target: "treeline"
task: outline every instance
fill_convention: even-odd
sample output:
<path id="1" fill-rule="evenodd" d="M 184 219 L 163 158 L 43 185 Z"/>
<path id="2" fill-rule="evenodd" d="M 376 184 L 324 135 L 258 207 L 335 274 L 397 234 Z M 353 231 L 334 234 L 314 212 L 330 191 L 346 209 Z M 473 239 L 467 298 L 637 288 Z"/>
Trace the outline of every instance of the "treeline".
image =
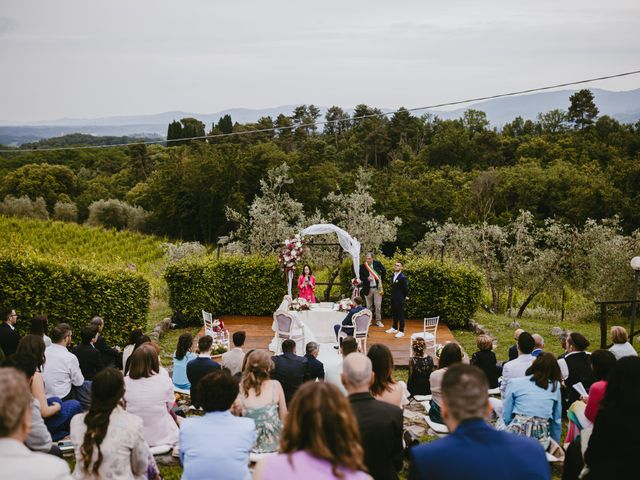
<path id="1" fill-rule="evenodd" d="M 371 193 L 375 200 L 377 213 L 402 219 L 395 242 L 390 242 L 384 249 L 410 248 L 425 236 L 427 222 L 490 223 L 505 225 L 517 217 L 519 210 L 529 211 L 538 225 L 552 216 L 573 225 L 584 225 L 588 218 L 602 219 L 618 215 L 623 231 L 629 233 L 640 227 L 640 124 L 622 124 L 607 116 L 599 117 L 590 92 L 585 90 L 573 94 L 569 110 L 542 113 L 535 122 L 518 117 L 500 129 L 491 126 L 483 112 L 469 109 L 462 118 L 446 121 L 430 115 L 416 116 L 403 109 L 387 117 L 375 108 L 359 104 L 351 115 L 336 106 L 327 111 L 323 128 L 315 124 L 321 120 L 319 109 L 311 104 L 298 107 L 290 116 L 265 117 L 252 124 L 234 124 L 229 116 L 208 128 L 196 119 L 185 119 L 172 123 L 167 134 L 176 146 L 144 145 L 107 149 L 3 154 L 0 164 L 0 198 L 27 196 L 33 200 L 42 197 L 51 215 L 57 201 L 76 204 L 80 222 L 89 218 L 89 206 L 98 200 L 117 199 L 145 210 L 145 231 L 188 240 L 211 242 L 234 229 L 225 216 L 226 207 L 246 213 L 268 170 L 287 162 L 292 182 L 283 187 L 310 212 L 329 210 L 326 199 L 330 191 L 352 192 L 359 166 L 373 173 Z M 255 134 L 221 135 L 253 130 L 263 130 Z M 185 138 L 212 134 L 210 138 L 193 141 Z"/>

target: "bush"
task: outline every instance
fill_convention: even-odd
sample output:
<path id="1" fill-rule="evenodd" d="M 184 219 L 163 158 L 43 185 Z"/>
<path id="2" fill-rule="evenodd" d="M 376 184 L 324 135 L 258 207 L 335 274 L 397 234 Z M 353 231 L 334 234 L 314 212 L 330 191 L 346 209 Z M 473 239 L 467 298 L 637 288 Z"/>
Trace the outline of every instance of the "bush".
<path id="1" fill-rule="evenodd" d="M 9 216 L 32 218 L 46 220 L 49 218 L 45 200 L 41 197 L 38 197 L 34 202 L 27 195 L 17 198 L 10 196 L 6 196 L 2 202 L 0 202 L 0 213 Z"/>
<path id="2" fill-rule="evenodd" d="M 78 216 L 78 209 L 74 202 L 67 202 L 57 201 L 54 207 L 53 219 L 68 222 L 77 222 Z"/>
<path id="3" fill-rule="evenodd" d="M 477 309 L 481 298 L 483 279 L 482 275 L 473 267 L 466 264 L 445 262 L 441 263 L 428 257 L 410 257 L 403 259 L 404 271 L 409 281 L 409 293 L 405 312 L 407 318 L 421 318 L 433 316 L 439 316 L 452 328 L 464 328 Z M 391 315 L 390 301 L 391 289 L 389 283 L 392 276 L 394 260 L 379 258 L 387 269 L 385 292 L 383 299 L 383 312 L 386 317 Z M 343 282 L 349 282 L 353 277 L 353 262 L 345 262 L 341 265 L 340 276 Z M 348 288 L 343 287 L 342 294 L 350 295 Z"/>
<path id="4" fill-rule="evenodd" d="M 181 312 L 186 320 L 194 322 L 201 322 L 201 310 L 209 311 L 216 315 L 230 314 L 247 315 L 271 315 L 280 303 L 287 290 L 276 257 L 238 256 L 223 256 L 218 261 L 211 257 L 198 260 L 186 260 L 169 266 L 164 274 L 169 290 L 169 304 L 172 310 Z"/>
<path id="5" fill-rule="evenodd" d="M 18 321 L 18 328 L 22 334 L 27 332 L 31 318 L 35 315 L 43 313 L 48 315 L 50 325 L 62 322 L 69 323 L 75 332 L 74 342 L 79 343 L 79 330 L 87 324 L 93 316 L 99 315 L 105 319 L 104 335 L 108 342 L 125 346 L 131 330 L 145 326 L 149 300 L 149 284 L 143 277 L 125 270 L 108 270 L 97 266 L 89 268 L 67 263 L 63 264 L 34 254 L 12 254 L 7 251 L 0 254 L 0 304 L 15 307 L 22 319 Z"/>
<path id="6" fill-rule="evenodd" d="M 126 228 L 133 230 L 142 231 L 145 225 L 147 214 L 142 207 L 135 207 L 116 199 L 109 199 L 107 200 L 100 200 L 92 202 L 89 207 L 89 216 L 86 223 L 92 226 L 101 226 L 118 230 Z"/>

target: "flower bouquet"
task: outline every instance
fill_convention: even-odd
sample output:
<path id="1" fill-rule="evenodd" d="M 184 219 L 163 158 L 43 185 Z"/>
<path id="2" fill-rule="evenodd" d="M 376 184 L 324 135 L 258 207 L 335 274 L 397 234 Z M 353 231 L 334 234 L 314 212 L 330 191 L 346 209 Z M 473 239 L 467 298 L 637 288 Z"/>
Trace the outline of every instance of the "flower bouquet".
<path id="1" fill-rule="evenodd" d="M 279 261 L 281 270 L 286 273 L 295 270 L 297 263 L 304 253 L 306 248 L 306 243 L 299 233 L 284 241 L 281 245 L 279 256 Z"/>
<path id="2" fill-rule="evenodd" d="M 289 306 L 290 310 L 298 311 L 309 310 L 310 308 L 310 304 L 306 299 L 302 298 L 299 297 L 292 301 Z"/>
<path id="3" fill-rule="evenodd" d="M 438 343 L 438 344 L 435 345 L 435 354 L 438 359 L 440 358 L 444 345 Z"/>
<path id="4" fill-rule="evenodd" d="M 349 298 L 341 299 L 338 303 L 338 311 L 343 312 L 349 312 L 354 305 L 353 301 Z"/>

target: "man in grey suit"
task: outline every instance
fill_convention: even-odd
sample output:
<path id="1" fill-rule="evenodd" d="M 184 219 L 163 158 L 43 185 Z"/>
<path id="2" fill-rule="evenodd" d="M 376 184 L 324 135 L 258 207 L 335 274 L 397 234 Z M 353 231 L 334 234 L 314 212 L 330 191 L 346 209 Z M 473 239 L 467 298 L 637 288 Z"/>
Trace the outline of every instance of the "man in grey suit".
<path id="1" fill-rule="evenodd" d="M 242 348 L 245 342 L 246 334 L 244 331 L 237 331 L 232 335 L 232 340 L 234 348 L 222 355 L 221 362 L 222 367 L 228 369 L 232 376 L 241 373 L 242 366 L 245 354 Z"/>

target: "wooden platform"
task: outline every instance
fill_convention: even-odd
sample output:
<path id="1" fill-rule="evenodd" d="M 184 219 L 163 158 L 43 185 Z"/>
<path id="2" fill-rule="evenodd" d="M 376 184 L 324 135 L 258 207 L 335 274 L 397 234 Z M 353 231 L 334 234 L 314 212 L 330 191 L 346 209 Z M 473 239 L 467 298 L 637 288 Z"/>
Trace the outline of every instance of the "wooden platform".
<path id="1" fill-rule="evenodd" d="M 222 316 L 221 319 L 230 333 L 240 330 L 246 331 L 247 337 L 244 350 L 259 348 L 266 350 L 273 337 L 274 333 L 271 329 L 273 318 L 265 316 Z M 423 319 L 407 320 L 405 324 L 405 338 L 397 339 L 391 334 L 386 334 L 385 330 L 391 327 L 392 323 L 391 319 L 383 319 L 384 328 L 371 326 L 369 331 L 368 346 L 378 343 L 383 343 L 389 347 L 393 355 L 395 366 L 408 366 L 411 333 L 421 332 L 423 328 Z M 437 333 L 437 342 L 443 344 L 447 342 L 456 341 L 452 333 L 446 325 L 440 323 Z M 203 334 L 203 328 L 199 334 Z"/>

